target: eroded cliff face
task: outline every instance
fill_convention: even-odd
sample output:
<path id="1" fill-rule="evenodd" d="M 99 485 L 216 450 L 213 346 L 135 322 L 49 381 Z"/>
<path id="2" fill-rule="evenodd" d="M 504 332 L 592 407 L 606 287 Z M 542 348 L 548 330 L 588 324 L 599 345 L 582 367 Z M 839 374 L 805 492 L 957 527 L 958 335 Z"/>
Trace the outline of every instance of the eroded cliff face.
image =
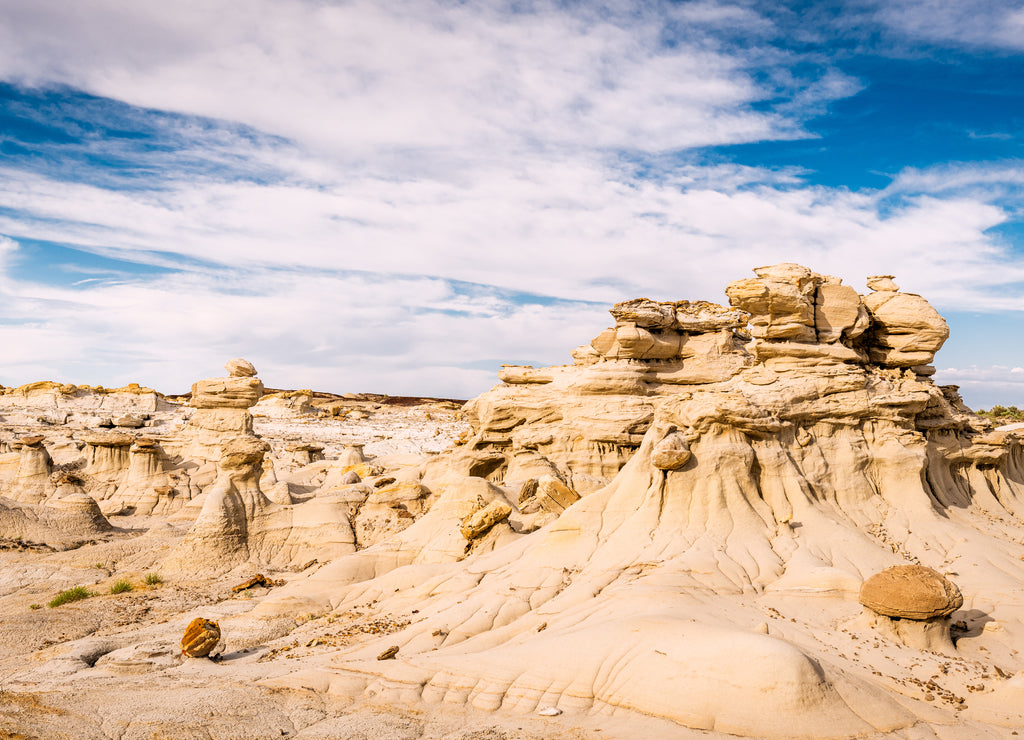
<path id="1" fill-rule="evenodd" d="M 920 296 L 900 292 L 889 275 L 870 278 L 874 292 L 862 297 L 835 277 L 819 275 L 793 263 L 754 269 L 757 277 L 733 282 L 726 289 L 732 308 L 700 301 L 658 302 L 640 298 L 618 304 L 610 310 L 617 324 L 573 352 L 574 365 L 539 369 L 505 365 L 501 384 L 466 406 L 475 434 L 468 446 L 504 456 L 489 477 L 498 482 L 516 474 L 516 459 L 537 454 L 551 463 L 581 493 L 606 485 L 635 453 L 660 412 L 668 424 L 679 423 L 695 441 L 716 422 L 764 437 L 776 437 L 784 447 L 800 438 L 799 450 L 818 437 L 829 439 L 836 429 L 863 428 L 866 422 L 883 422 L 904 433 L 965 432 L 965 444 L 982 423 L 960 404 L 954 388 L 940 389 L 930 381 L 932 357 L 949 335 L 943 318 Z M 676 408 L 678 419 L 670 420 L 666 405 Z"/>

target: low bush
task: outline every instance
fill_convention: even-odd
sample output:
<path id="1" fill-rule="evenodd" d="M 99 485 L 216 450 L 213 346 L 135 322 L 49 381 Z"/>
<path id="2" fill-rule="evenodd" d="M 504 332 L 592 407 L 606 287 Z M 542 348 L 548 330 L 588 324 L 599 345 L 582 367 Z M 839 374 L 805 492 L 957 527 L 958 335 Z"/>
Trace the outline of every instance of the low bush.
<path id="1" fill-rule="evenodd" d="M 128 580 L 121 579 L 112 584 L 109 590 L 110 594 L 118 594 L 131 591 L 133 590 L 133 586 Z"/>
<path id="2" fill-rule="evenodd" d="M 88 598 L 95 595 L 83 586 L 77 586 L 70 589 L 59 592 L 48 604 L 51 609 L 62 605 L 68 603 Z"/>

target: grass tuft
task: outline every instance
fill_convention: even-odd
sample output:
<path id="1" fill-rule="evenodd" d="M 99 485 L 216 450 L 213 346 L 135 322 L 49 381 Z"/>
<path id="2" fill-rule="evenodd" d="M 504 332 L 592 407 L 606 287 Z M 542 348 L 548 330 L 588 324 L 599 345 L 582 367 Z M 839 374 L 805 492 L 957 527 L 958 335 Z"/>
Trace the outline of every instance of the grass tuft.
<path id="1" fill-rule="evenodd" d="M 83 586 L 77 586 L 70 589 L 59 592 L 48 604 L 51 609 L 62 605 L 68 603 L 88 598 L 95 595 Z"/>
<path id="2" fill-rule="evenodd" d="M 34 603 L 29 605 L 30 610 L 36 610 L 41 608 L 41 604 Z"/>
<path id="3" fill-rule="evenodd" d="M 164 581 L 162 577 L 159 573 L 153 572 L 146 574 L 144 580 L 145 584 L 151 586 L 155 586 L 160 584 Z"/>
<path id="4" fill-rule="evenodd" d="M 109 593 L 112 594 L 118 594 L 132 591 L 134 587 L 128 580 L 120 579 L 115 582 L 110 586 Z"/>

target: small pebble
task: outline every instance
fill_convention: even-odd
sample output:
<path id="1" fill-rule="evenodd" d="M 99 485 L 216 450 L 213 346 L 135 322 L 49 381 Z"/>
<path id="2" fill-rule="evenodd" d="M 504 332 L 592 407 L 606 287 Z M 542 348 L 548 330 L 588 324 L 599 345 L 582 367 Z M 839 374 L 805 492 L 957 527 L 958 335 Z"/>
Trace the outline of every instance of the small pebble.
<path id="1" fill-rule="evenodd" d="M 538 714 L 542 716 L 557 716 L 562 714 L 562 710 L 561 710 L 556 707 L 546 707 L 546 708 L 539 710 Z"/>

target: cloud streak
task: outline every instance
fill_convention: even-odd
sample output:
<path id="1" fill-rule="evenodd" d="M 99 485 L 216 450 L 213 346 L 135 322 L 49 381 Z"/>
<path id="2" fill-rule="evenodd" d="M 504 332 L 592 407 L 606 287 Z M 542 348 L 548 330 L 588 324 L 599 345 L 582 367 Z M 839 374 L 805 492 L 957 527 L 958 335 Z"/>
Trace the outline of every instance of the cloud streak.
<path id="1" fill-rule="evenodd" d="M 812 184 L 813 173 L 796 166 L 743 166 L 726 156 L 736 144 L 816 138 L 811 122 L 865 85 L 817 50 L 790 43 L 781 16 L 749 3 L 457 3 L 423 0 L 398 3 L 210 0 L 167 3 L 96 0 L 83 3 L 0 3 L 0 78 L 18 85 L 12 98 L 50 102 L 26 113 L 23 147 L 0 168 L 0 291 L 5 299 L 0 335 L 12 350 L 4 383 L 48 377 L 107 384 L 136 381 L 180 389 L 233 354 L 256 361 L 270 384 L 469 396 L 491 384 L 499 361 L 560 362 L 607 323 L 602 306 L 631 297 L 723 299 L 722 287 L 760 264 L 791 260 L 843 277 L 860 290 L 866 274 L 893 271 L 905 289 L 924 294 L 943 308 L 1024 310 L 1024 262 L 995 230 L 1015 215 L 1019 176 L 1006 164 L 905 168 L 886 189 L 858 191 Z M 82 274 L 76 285 L 17 269 L 20 244 L 48 242 L 144 267 L 103 272 L 63 259 L 48 269 Z M 33 127 L 51 124 L 73 134 L 68 141 L 25 146 Z M 858 23 L 907 24 L 876 7 L 861 5 Z"/>

